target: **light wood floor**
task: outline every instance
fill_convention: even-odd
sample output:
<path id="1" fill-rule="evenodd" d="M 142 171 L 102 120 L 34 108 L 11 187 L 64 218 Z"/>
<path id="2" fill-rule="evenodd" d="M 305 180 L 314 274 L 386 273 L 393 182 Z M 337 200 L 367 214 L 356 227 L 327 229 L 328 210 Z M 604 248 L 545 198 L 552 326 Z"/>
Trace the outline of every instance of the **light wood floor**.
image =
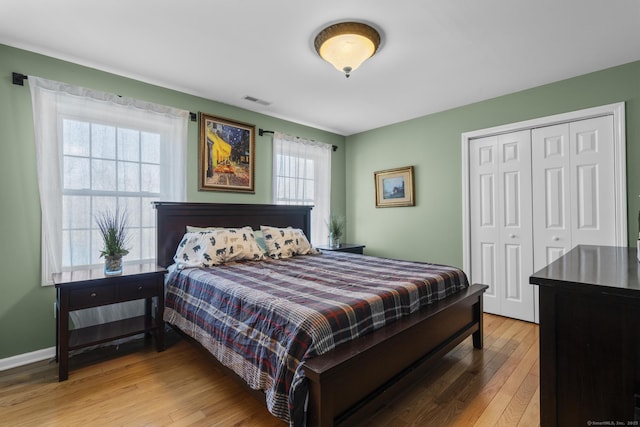
<path id="1" fill-rule="evenodd" d="M 0 426 L 186 426 L 195 425 L 218 426 L 269 426 L 284 427 L 284 423 L 275 418 L 241 386 L 213 366 L 208 356 L 188 342 L 174 338 L 162 354 L 138 343 L 72 357 L 69 381 L 57 382 L 57 365 L 53 362 L 42 362 L 0 373 Z M 458 346 L 431 372 L 363 424 L 369 426 L 539 426 L 539 400 L 538 325 L 486 314 L 484 350 L 474 350 L 470 338 Z"/>

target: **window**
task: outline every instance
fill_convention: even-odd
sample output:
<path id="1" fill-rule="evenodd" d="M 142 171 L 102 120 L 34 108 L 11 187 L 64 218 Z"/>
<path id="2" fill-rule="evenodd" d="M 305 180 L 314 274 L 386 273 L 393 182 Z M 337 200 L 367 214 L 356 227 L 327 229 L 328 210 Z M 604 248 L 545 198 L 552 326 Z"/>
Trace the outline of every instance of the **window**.
<path id="1" fill-rule="evenodd" d="M 43 284 L 51 284 L 51 273 L 77 267 L 103 263 L 98 254 L 102 248 L 102 240 L 95 221 L 96 214 L 106 210 L 127 211 L 130 253 L 124 258 L 125 262 L 153 260 L 155 256 L 155 212 L 150 202 L 158 200 L 169 201 L 184 201 L 186 192 L 185 166 L 188 112 L 181 110 L 29 76 L 33 107 L 38 177 L 42 211 L 43 233 L 42 257 L 43 265 Z"/>
<path id="2" fill-rule="evenodd" d="M 276 160 L 276 174 L 277 178 L 276 182 L 277 188 L 274 196 L 276 204 L 314 205 L 315 170 L 314 172 L 315 161 L 311 159 L 284 154 L 278 154 Z"/>
<path id="3" fill-rule="evenodd" d="M 127 212 L 130 251 L 125 260 L 152 260 L 155 256 L 155 219 L 151 202 L 160 199 L 160 134 L 156 133 L 75 119 L 62 118 L 63 151 L 62 268 L 67 268 L 100 263 L 99 252 L 102 247 L 102 239 L 94 219 L 98 212 L 119 210 Z"/>
<path id="4" fill-rule="evenodd" d="M 331 145 L 286 135 L 276 132 L 274 136 L 273 163 L 273 200 L 275 204 L 306 205 L 314 205 L 311 216 L 311 240 L 314 245 L 327 243 L 327 226 L 330 210 L 331 162 Z"/>

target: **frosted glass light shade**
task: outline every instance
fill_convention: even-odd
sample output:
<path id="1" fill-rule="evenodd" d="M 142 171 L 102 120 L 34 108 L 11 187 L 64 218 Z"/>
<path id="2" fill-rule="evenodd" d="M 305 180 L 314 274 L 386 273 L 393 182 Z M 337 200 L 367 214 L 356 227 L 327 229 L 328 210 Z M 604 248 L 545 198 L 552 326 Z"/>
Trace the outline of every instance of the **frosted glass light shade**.
<path id="1" fill-rule="evenodd" d="M 374 55 L 378 48 L 380 43 L 380 35 L 375 29 L 365 24 L 356 22 L 344 22 L 329 26 L 323 30 L 316 36 L 314 44 L 317 52 L 323 59 L 330 63 L 338 70 L 345 73 L 346 77 L 349 77 L 350 73 L 356 69 L 367 59 Z"/>

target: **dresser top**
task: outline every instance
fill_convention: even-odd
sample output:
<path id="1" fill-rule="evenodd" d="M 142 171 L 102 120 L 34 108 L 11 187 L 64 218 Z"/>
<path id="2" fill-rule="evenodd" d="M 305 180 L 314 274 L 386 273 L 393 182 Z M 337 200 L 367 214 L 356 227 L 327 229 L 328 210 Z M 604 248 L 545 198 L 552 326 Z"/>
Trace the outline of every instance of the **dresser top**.
<path id="1" fill-rule="evenodd" d="M 640 298 L 640 271 L 635 247 L 594 246 L 586 245 L 579 245 L 549 265 L 530 276 L 530 284 L 562 288 L 585 292 L 596 292 L 621 295 L 627 295 Z"/>

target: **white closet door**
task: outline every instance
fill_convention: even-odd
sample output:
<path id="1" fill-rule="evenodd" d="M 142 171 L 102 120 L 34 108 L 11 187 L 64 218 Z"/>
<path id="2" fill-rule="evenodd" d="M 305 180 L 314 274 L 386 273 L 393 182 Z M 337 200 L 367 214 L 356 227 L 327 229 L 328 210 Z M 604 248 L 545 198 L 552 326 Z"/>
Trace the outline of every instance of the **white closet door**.
<path id="1" fill-rule="evenodd" d="M 472 262 L 471 271 L 472 281 L 487 284 L 489 288 L 484 296 L 484 311 L 530 321 L 534 321 L 534 290 L 528 283 L 528 278 L 533 272 L 531 209 L 531 175 L 530 130 L 508 134 L 477 139 L 472 142 L 470 153 L 470 189 L 471 253 Z"/>
<path id="2" fill-rule="evenodd" d="M 572 248 L 571 191 L 571 155 L 569 131 L 569 124 L 561 124 L 532 130 L 532 148 L 533 216 L 533 227 L 535 239 L 534 256 L 534 270 L 538 271 L 564 254 Z"/>
<path id="3" fill-rule="evenodd" d="M 501 310 L 503 315 L 528 321 L 534 321 L 534 289 L 529 283 L 529 277 L 533 272 L 532 208 L 531 189 L 531 132 L 527 130 L 498 136 L 499 168 L 500 173 L 499 186 L 500 197 L 498 205 L 501 213 L 500 236 L 501 248 L 500 255 L 502 295 Z"/>
<path id="4" fill-rule="evenodd" d="M 497 137 L 492 136 L 478 139 L 472 141 L 469 154 L 470 186 L 470 223 L 471 257 L 472 261 L 471 270 L 471 280 L 476 283 L 481 283 L 489 286 L 484 295 L 483 306 L 485 312 L 497 314 L 501 314 L 498 284 L 498 253 L 500 245 L 500 238 L 497 200 L 498 180 L 498 154 Z"/>
<path id="5" fill-rule="evenodd" d="M 533 306 L 533 321 L 537 321 L 539 305 L 537 287 L 528 285 L 528 277 L 579 244 L 625 246 L 627 242 L 625 132 L 625 112 L 623 102 L 511 124 L 463 134 L 464 181 L 463 264 L 472 281 L 490 286 L 484 298 L 485 311 L 532 321 L 529 306 Z M 529 152 L 522 143 L 526 138 L 529 131 Z M 527 302 L 530 296 L 526 288 L 532 289 L 533 304 Z M 527 217 L 531 226 L 527 231 Z M 529 249 L 525 248 L 528 235 Z M 525 160 L 530 155 L 530 164 Z"/>
<path id="6" fill-rule="evenodd" d="M 581 244 L 600 245 L 616 245 L 616 238 L 614 165 L 613 116 L 603 116 L 564 124 L 534 129 L 532 137 L 534 224 L 535 245 L 534 250 L 534 267 L 536 271 L 544 267 L 577 245 Z"/>
<path id="7" fill-rule="evenodd" d="M 572 160 L 571 171 L 574 191 L 571 196 L 572 214 L 572 246 L 583 244 L 594 245 L 616 245 L 616 211 L 614 167 L 613 116 L 606 116 L 586 120 L 572 122 L 569 127 L 571 142 Z"/>

